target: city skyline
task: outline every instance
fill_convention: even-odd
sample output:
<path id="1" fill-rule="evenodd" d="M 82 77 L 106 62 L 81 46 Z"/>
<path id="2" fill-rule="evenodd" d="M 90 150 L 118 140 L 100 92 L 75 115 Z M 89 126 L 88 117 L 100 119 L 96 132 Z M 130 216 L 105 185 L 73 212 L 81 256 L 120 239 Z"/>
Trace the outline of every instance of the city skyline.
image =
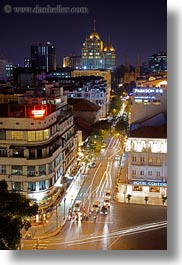
<path id="1" fill-rule="evenodd" d="M 30 46 L 34 43 L 50 41 L 56 46 L 57 65 L 62 66 L 62 60 L 63 56 L 69 56 L 74 50 L 77 55 L 81 55 L 82 44 L 91 33 L 94 27 L 94 19 L 96 22 L 96 30 L 106 45 L 109 37 L 112 44 L 116 51 L 117 59 L 117 65 L 124 64 L 127 55 L 130 63 L 134 65 L 138 55 L 141 62 L 146 61 L 150 55 L 158 52 L 167 50 L 167 0 L 162 0 L 158 1 L 154 0 L 149 5 L 143 0 L 131 3 L 113 1 L 111 5 L 106 3 L 102 0 L 98 2 L 89 0 L 85 1 L 79 0 L 69 1 L 51 1 L 45 0 L 43 4 L 40 0 L 34 1 L 30 1 L 25 5 L 24 1 L 19 0 L 14 3 L 14 1 L 1 1 L 0 12 L 2 21 L 6 21 L 6 23 L 1 23 L 1 30 L 3 37 L 1 41 L 0 54 L 7 58 L 8 60 L 17 65 L 23 66 L 23 59 L 30 56 Z M 46 14 L 26 12 L 15 12 L 14 7 L 30 7 L 35 8 L 40 11 L 39 7 L 57 7 L 58 5 L 62 8 L 67 7 L 85 7 L 85 13 L 79 14 L 58 14 L 46 13 Z"/>

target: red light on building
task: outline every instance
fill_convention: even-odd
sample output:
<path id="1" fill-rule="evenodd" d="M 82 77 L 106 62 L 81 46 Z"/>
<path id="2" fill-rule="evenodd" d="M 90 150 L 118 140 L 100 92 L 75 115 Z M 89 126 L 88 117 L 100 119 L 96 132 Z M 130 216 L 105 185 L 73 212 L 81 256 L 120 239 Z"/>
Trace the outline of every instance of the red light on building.
<path id="1" fill-rule="evenodd" d="M 42 110 L 32 110 L 32 113 L 35 118 L 40 118 L 44 116 L 45 114 L 45 109 L 40 109 Z"/>

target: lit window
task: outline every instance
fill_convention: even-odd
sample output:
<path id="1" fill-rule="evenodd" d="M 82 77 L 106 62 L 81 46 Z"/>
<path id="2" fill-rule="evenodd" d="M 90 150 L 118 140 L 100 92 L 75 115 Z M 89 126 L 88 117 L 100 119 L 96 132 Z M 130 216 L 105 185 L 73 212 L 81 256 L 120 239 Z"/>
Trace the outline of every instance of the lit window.
<path id="1" fill-rule="evenodd" d="M 157 164 L 160 164 L 161 163 L 161 159 L 159 158 L 157 158 Z"/>
<path id="2" fill-rule="evenodd" d="M 132 189 L 134 191 L 142 191 L 142 186 L 133 186 Z"/>
<path id="3" fill-rule="evenodd" d="M 19 165 L 15 166 L 16 165 L 12 166 L 11 173 L 13 175 L 23 175 L 23 171 L 22 166 L 17 166 Z"/>
<path id="4" fill-rule="evenodd" d="M 12 131 L 11 134 L 13 140 L 23 140 L 24 139 L 23 132 L 24 131 Z"/>
<path id="5" fill-rule="evenodd" d="M 160 188 L 158 187 L 153 187 L 153 186 L 149 188 L 149 191 L 152 192 L 160 192 Z"/>

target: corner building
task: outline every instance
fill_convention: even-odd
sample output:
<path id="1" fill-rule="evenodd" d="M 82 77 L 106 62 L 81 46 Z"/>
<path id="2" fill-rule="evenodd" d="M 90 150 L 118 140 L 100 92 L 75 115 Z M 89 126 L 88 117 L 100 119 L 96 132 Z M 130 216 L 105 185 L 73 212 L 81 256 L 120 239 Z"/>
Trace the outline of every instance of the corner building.
<path id="1" fill-rule="evenodd" d="M 39 202 L 39 205 L 54 202 L 59 195 L 63 185 L 62 181 L 66 173 L 70 171 L 74 164 L 76 156 L 76 150 L 77 142 L 74 131 L 73 116 L 67 110 L 67 99 L 58 87 L 51 88 L 31 89 L 27 91 L 23 90 L 0 92 L 0 180 L 5 179 L 8 184 L 8 189 L 15 192 L 20 192 L 31 199 Z"/>

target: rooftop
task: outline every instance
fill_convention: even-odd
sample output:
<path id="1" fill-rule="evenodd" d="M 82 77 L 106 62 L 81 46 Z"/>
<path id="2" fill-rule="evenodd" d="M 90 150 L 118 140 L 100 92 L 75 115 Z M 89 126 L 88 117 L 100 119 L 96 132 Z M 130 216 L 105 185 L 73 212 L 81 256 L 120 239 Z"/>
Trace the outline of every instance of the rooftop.
<path id="1" fill-rule="evenodd" d="M 163 139 L 167 139 L 167 124 L 159 126 L 146 126 L 138 128 L 130 132 L 129 138 L 130 137 L 135 138 L 154 138 Z"/>
<path id="2" fill-rule="evenodd" d="M 76 111 L 94 112 L 98 111 L 100 108 L 99 106 L 88 100 L 84 99 L 78 99 L 72 98 L 68 98 L 68 103 L 69 105 L 73 105 L 73 110 Z"/>

